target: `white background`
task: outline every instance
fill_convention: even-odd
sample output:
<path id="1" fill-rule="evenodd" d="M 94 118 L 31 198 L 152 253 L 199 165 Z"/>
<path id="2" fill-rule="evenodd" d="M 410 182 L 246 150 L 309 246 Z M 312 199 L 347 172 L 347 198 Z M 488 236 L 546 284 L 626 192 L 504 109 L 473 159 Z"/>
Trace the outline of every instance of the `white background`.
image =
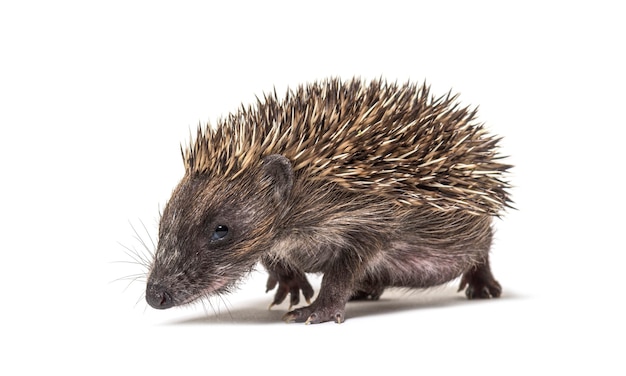
<path id="1" fill-rule="evenodd" d="M 450 374 L 461 371 L 465 374 L 624 374 L 625 327 L 623 302 L 624 240 L 624 105 L 625 101 L 624 12 L 619 2 L 465 2 L 429 1 L 419 5 L 393 1 L 341 4 L 337 1 L 293 2 L 232 2 L 227 6 L 159 2 L 10 1 L 0 3 L 0 283 L 0 373 L 5 374 L 247 374 Z M 264 272 L 254 273 L 234 295 L 187 307 L 155 312 L 142 299 L 144 284 L 115 279 L 143 272 L 140 266 L 114 262 L 130 260 L 121 244 L 141 250 L 128 221 L 143 231 L 141 221 L 154 238 L 158 213 L 183 172 L 179 146 L 200 123 L 212 122 L 268 91 L 330 76 L 429 81 L 435 93 L 460 92 L 463 104 L 480 105 L 479 117 L 493 132 L 504 136 L 503 151 L 514 165 L 512 194 L 518 208 L 499 220 L 493 252 L 493 270 L 505 290 L 500 300 L 470 302 L 455 292 L 455 284 L 425 292 L 389 292 L 379 302 L 348 305 L 346 323 L 308 326 L 280 322 L 287 305 L 266 311 L 272 295 L 264 293 Z"/>

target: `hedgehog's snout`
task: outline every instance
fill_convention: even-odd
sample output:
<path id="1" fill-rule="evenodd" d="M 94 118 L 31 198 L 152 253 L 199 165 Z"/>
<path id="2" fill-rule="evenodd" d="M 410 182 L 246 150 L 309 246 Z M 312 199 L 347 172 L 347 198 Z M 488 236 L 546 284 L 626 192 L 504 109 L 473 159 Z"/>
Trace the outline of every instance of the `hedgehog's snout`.
<path id="1" fill-rule="evenodd" d="M 171 295 L 163 286 L 148 282 L 146 290 L 146 300 L 148 304 L 152 307 L 156 309 L 165 309 L 170 308 L 174 306 L 174 301 Z"/>

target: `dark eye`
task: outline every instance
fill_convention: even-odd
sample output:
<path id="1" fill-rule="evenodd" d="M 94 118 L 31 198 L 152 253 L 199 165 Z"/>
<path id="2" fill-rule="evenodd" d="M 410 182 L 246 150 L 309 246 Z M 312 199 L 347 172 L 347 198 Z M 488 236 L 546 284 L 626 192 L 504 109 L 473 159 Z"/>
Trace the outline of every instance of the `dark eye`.
<path id="1" fill-rule="evenodd" d="M 215 228 L 214 232 L 211 237 L 211 240 L 219 240 L 224 238 L 228 233 L 228 227 L 224 225 L 219 225 Z"/>

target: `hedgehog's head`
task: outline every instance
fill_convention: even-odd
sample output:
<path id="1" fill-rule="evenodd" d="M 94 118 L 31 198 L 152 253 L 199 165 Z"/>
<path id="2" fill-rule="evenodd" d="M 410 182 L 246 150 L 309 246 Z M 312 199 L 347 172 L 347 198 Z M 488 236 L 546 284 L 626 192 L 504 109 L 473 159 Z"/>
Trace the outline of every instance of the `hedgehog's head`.
<path id="1" fill-rule="evenodd" d="M 199 298 L 225 292 L 250 271 L 270 245 L 275 235 L 276 218 L 292 189 L 294 177 L 291 165 L 287 158 L 277 155 L 269 155 L 257 164 L 231 177 L 215 176 L 209 172 L 201 173 L 187 173 L 173 193 L 162 214 L 159 229 L 158 243 L 147 284 L 146 300 L 154 308 L 163 309 L 192 302 Z"/>

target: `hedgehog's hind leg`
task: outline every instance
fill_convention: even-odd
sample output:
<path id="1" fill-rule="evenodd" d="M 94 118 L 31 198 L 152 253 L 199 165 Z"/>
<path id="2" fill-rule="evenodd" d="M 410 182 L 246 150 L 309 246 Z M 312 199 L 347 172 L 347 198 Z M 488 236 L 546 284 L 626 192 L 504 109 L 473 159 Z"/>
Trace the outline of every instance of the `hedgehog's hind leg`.
<path id="1" fill-rule="evenodd" d="M 350 298 L 351 301 L 360 300 L 378 300 L 384 291 L 386 286 L 381 282 L 376 280 L 370 276 L 365 276 L 357 285 Z"/>
<path id="2" fill-rule="evenodd" d="M 463 274 L 458 292 L 465 289 L 465 293 L 468 299 L 484 299 L 500 297 L 502 290 L 501 286 L 494 278 L 490 268 L 488 256 L 486 256 L 484 262 L 475 265 Z"/>

